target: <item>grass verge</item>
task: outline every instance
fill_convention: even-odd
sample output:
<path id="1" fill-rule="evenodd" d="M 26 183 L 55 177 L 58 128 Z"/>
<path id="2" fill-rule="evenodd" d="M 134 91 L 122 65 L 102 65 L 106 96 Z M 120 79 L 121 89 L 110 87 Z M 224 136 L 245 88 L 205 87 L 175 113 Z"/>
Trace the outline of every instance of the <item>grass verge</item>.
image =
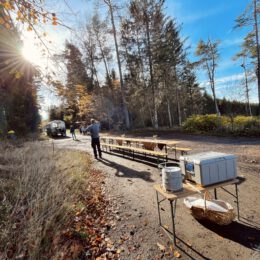
<path id="1" fill-rule="evenodd" d="M 16 147 L 7 143 L 0 143 L 0 231 L 0 259 L 42 259 L 51 255 L 53 259 L 61 257 L 61 249 L 64 245 L 64 239 L 70 230 L 71 219 L 80 214 L 84 211 L 85 207 L 81 207 L 82 201 L 86 202 L 86 197 L 93 197 L 87 192 L 88 180 L 91 170 L 91 161 L 85 152 L 57 150 L 53 153 L 51 148 L 39 142 L 33 142 L 24 144 Z M 86 236 L 88 236 L 85 228 L 83 236 L 87 244 Z"/>

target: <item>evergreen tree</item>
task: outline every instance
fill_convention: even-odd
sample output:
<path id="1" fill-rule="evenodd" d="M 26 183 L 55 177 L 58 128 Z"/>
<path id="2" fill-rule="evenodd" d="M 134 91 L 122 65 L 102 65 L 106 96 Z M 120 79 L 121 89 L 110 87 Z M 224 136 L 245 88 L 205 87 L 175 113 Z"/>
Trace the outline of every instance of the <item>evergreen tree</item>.
<path id="1" fill-rule="evenodd" d="M 0 25 L 0 131 L 14 130 L 18 134 L 23 135 L 37 130 L 37 127 L 40 120 L 37 101 L 37 87 L 33 79 L 39 74 L 34 68 L 34 67 L 26 61 L 24 59 L 21 55 L 22 42 L 18 32 L 13 26 L 11 29 L 7 29 L 2 25 Z"/>
<path id="2" fill-rule="evenodd" d="M 73 121 L 77 120 L 79 111 L 79 95 L 78 91 L 77 86 L 82 86 L 86 94 L 92 92 L 93 88 L 93 83 L 86 73 L 85 65 L 82 60 L 82 55 L 78 48 L 74 44 L 67 42 L 65 47 L 65 51 L 63 55 L 66 64 L 67 72 L 67 77 L 65 89 L 61 94 L 65 100 L 67 108 L 67 114 L 71 116 Z"/>

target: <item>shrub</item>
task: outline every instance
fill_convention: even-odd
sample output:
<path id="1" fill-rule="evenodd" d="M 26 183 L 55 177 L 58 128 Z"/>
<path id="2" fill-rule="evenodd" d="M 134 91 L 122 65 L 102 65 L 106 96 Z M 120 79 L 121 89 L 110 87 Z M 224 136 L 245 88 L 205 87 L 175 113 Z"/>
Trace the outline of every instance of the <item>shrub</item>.
<path id="1" fill-rule="evenodd" d="M 189 131 L 193 132 L 200 131 L 204 132 L 213 131 L 217 129 L 217 128 L 221 126 L 221 122 L 219 117 L 216 115 L 193 115 L 186 120 L 183 125 L 183 129 Z"/>
<path id="2" fill-rule="evenodd" d="M 184 131 L 187 131 L 193 133 L 207 133 L 224 134 L 247 135 L 247 136 L 254 135 L 260 135 L 260 117 L 239 116 L 233 117 L 224 116 L 210 115 L 193 115 L 184 122 L 182 127 Z"/>

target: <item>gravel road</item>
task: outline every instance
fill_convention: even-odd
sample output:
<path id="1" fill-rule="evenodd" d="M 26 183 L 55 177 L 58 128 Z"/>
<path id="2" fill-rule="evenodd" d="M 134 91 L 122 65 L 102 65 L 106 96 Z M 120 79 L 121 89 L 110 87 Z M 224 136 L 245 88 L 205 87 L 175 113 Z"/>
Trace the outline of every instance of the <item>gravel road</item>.
<path id="1" fill-rule="evenodd" d="M 191 216 L 188 210 L 183 204 L 182 199 L 177 202 L 176 231 L 178 236 L 194 249 L 187 248 L 180 240 L 178 244 L 181 249 L 176 248 L 180 254 L 182 259 L 260 259 L 260 205 L 259 201 L 260 195 L 260 139 L 244 138 L 231 138 L 191 136 L 182 134 L 169 134 L 158 137 L 164 139 L 172 139 L 179 140 L 181 146 L 192 148 L 192 153 L 207 151 L 216 151 L 234 154 L 238 156 L 238 173 L 247 180 L 239 186 L 241 220 L 224 227 L 217 226 L 207 223 L 200 223 Z M 94 167 L 102 171 L 106 177 L 104 188 L 107 197 L 111 202 L 110 206 L 115 220 L 115 225 L 109 235 L 115 246 L 121 250 L 120 259 L 173 259 L 171 243 L 169 239 L 158 226 L 158 216 L 155 192 L 152 186 L 161 181 L 157 168 L 147 164 L 104 153 L 102 160 L 93 160 Z M 74 141 L 70 138 L 50 140 L 54 148 L 78 149 L 92 154 L 89 136 L 78 136 L 78 141 Z M 170 226 L 170 214 L 168 202 L 163 206 L 163 221 Z M 235 205 L 232 197 L 220 190 L 218 197 Z M 165 250 L 160 250 L 159 245 L 165 246 Z M 233 187 L 227 187 L 232 191 Z"/>

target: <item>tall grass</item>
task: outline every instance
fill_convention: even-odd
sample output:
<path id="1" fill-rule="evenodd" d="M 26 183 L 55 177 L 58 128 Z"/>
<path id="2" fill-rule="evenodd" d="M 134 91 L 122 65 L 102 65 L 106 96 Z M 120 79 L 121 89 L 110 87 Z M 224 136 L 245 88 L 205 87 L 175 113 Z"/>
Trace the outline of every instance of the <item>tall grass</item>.
<path id="1" fill-rule="evenodd" d="M 59 233 L 67 219 L 70 217 L 71 209 L 71 205 L 75 202 L 78 195 L 83 191 L 87 184 L 87 179 L 90 168 L 90 160 L 85 153 L 73 151 L 55 150 L 53 154 L 52 148 L 45 146 L 39 142 L 34 142 L 25 144 L 18 148 L 7 143 L 0 143 L 0 233 L 0 259 L 15 258 L 40 259 L 43 255 L 47 255 L 52 243 L 52 239 Z"/>

